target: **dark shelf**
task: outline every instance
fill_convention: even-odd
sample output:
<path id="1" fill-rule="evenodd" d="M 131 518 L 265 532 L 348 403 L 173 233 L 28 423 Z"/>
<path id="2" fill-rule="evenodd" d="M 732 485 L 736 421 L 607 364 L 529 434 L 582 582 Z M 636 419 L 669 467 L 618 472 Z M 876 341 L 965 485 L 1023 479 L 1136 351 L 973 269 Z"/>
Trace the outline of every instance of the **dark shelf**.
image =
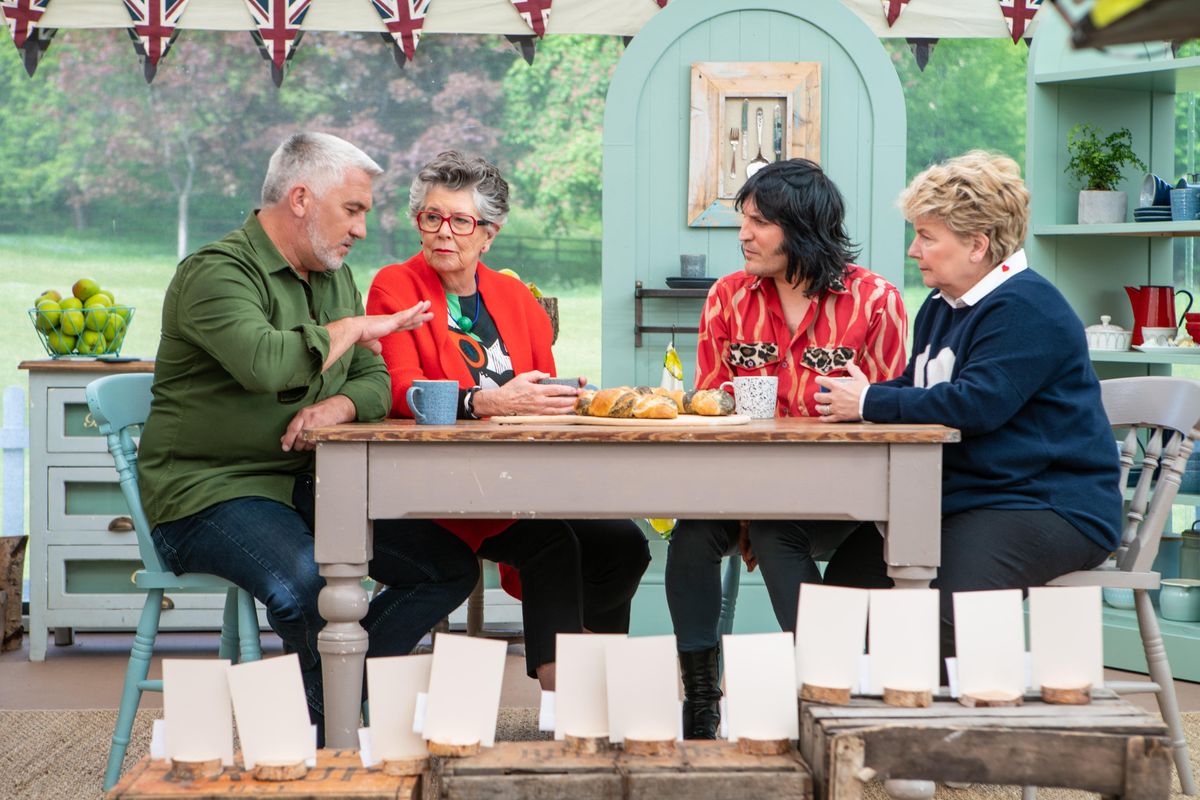
<path id="1" fill-rule="evenodd" d="M 643 325 L 643 298 L 656 299 L 705 299 L 708 294 L 708 288 L 682 289 L 667 288 L 663 289 L 645 289 L 641 281 L 636 281 L 635 286 L 635 347 L 641 347 L 643 343 L 643 333 L 687 333 L 698 334 L 699 327 L 680 327 L 676 325 L 667 326 L 659 325 Z"/>

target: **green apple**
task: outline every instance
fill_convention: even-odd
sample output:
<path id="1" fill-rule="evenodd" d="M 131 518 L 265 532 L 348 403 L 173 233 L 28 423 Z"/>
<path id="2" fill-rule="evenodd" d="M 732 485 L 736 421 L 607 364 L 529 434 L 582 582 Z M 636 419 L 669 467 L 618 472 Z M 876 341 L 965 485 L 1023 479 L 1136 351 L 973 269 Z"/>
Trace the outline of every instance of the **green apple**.
<path id="1" fill-rule="evenodd" d="M 95 294 L 84 301 L 83 306 L 84 310 L 86 327 L 92 330 L 99 331 L 103 330 L 109 316 L 109 304 L 106 297 L 100 294 Z"/>
<path id="2" fill-rule="evenodd" d="M 36 327 L 44 333 L 49 333 L 53 330 L 58 327 L 61 315 L 61 308 L 59 304 L 53 300 L 47 298 L 38 302 L 36 306 Z"/>
<path id="3" fill-rule="evenodd" d="M 76 344 L 76 352 L 87 355 L 98 355 L 104 353 L 107 344 L 102 334 L 94 330 L 85 330 L 80 336 Z"/>
<path id="4" fill-rule="evenodd" d="M 45 299 L 50 299 L 56 302 L 60 301 L 62 297 L 60 293 L 54 290 L 44 290 L 37 298 L 35 302 Z"/>
<path id="5" fill-rule="evenodd" d="M 119 346 L 124 335 L 126 323 L 124 319 L 116 313 L 110 313 L 102 333 L 105 339 L 109 344 L 108 350 L 111 352 Z"/>
<path id="6" fill-rule="evenodd" d="M 130 318 L 132 309 L 127 306 L 114 306 L 109 310 L 113 313 L 119 315 L 127 324 Z"/>
<path id="7" fill-rule="evenodd" d="M 104 297 L 109 307 L 115 306 L 115 300 L 111 291 L 105 289 L 101 289 L 92 297 Z"/>
<path id="8" fill-rule="evenodd" d="M 85 301 L 100 291 L 100 287 L 95 281 L 85 278 L 77 281 L 72 287 L 72 294 L 82 302 Z"/>
<path id="9" fill-rule="evenodd" d="M 76 341 L 76 337 L 65 334 L 57 330 L 52 330 L 47 335 L 47 340 L 51 348 L 55 353 L 64 355 L 72 353 L 75 347 Z"/>
<path id="10" fill-rule="evenodd" d="M 82 304 L 75 298 L 67 298 L 61 304 L 60 327 L 63 333 L 74 338 L 82 333 L 86 326 L 84 313 L 81 309 Z M 74 301 L 74 305 L 68 306 L 70 301 Z"/>
<path id="11" fill-rule="evenodd" d="M 498 271 L 501 274 L 506 275 L 515 279 L 520 280 L 519 275 L 513 270 L 509 268 L 505 268 Z"/>

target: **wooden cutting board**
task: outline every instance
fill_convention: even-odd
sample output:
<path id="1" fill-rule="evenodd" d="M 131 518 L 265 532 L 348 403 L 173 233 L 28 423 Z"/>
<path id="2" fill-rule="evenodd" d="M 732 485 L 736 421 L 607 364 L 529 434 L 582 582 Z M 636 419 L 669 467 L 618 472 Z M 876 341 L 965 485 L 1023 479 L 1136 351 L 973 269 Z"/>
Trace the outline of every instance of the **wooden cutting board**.
<path id="1" fill-rule="evenodd" d="M 669 428 L 676 427 L 704 427 L 745 425 L 751 421 L 749 416 L 735 414 L 731 415 L 710 417 L 690 414 L 681 415 L 673 419 L 632 419 L 583 416 L 573 414 L 555 415 L 499 416 L 490 418 L 493 422 L 504 425 L 578 425 Z"/>

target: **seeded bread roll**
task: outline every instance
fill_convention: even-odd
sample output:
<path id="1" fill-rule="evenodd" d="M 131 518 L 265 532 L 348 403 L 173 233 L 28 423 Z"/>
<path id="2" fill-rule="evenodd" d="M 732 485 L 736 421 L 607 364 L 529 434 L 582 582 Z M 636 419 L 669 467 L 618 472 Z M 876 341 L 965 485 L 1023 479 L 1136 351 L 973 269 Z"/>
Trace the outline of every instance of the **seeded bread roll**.
<path id="1" fill-rule="evenodd" d="M 652 389 L 653 394 L 670 398 L 675 404 L 677 409 L 677 413 L 685 413 L 684 398 L 684 392 L 681 390 L 669 390 L 659 387 Z"/>
<path id="2" fill-rule="evenodd" d="M 583 390 L 577 395 L 577 399 L 575 405 L 575 414 L 585 416 L 590 414 L 590 408 L 591 402 L 596 393 L 596 390 Z"/>
<path id="3" fill-rule="evenodd" d="M 630 387 L 618 387 L 609 389 L 601 389 L 592 397 L 588 412 L 589 416 L 617 418 L 629 418 L 633 416 L 633 408 L 640 396 Z"/>
<path id="4" fill-rule="evenodd" d="M 668 397 L 652 394 L 639 396 L 633 410 L 633 417 L 640 419 L 675 419 L 678 415 L 678 410 L 674 402 Z"/>
<path id="5" fill-rule="evenodd" d="M 710 390 L 695 390 L 684 395 L 684 408 L 685 412 L 705 416 L 721 416 L 733 414 L 735 407 L 734 398 L 721 389 L 712 389 Z"/>

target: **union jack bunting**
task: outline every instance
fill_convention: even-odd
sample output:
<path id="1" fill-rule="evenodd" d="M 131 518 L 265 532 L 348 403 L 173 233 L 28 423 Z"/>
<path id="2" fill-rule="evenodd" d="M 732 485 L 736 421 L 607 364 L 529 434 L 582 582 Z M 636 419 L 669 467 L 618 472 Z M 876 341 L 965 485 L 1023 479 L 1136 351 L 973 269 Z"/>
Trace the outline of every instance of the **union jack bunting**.
<path id="1" fill-rule="evenodd" d="M 907 5 L 911 0 L 881 0 L 883 10 L 889 27 L 893 26 Z"/>
<path id="2" fill-rule="evenodd" d="M 546 25 L 551 11 L 552 0 L 510 0 L 521 16 L 539 38 L 544 37 Z"/>
<path id="3" fill-rule="evenodd" d="M 0 9 L 2 9 L 14 43 L 18 49 L 22 49 L 26 41 L 37 26 L 48 5 L 50 0 L 0 0 Z"/>
<path id="4" fill-rule="evenodd" d="M 137 53 L 153 66 L 157 66 L 159 60 L 167 54 L 178 32 L 177 25 L 190 0 L 123 0 L 133 24 L 130 30 Z"/>
<path id="5" fill-rule="evenodd" d="M 1043 0 L 998 0 L 1014 45 L 1023 37 L 1027 26 L 1033 19 L 1040 8 Z"/>
<path id="6" fill-rule="evenodd" d="M 422 31 L 424 19 L 433 0 L 372 0 L 373 5 L 387 28 L 391 41 L 402 49 L 406 58 L 412 60 Z"/>
<path id="7" fill-rule="evenodd" d="M 282 71 L 285 62 L 290 56 L 300 37 L 300 27 L 313 0 L 244 0 L 256 26 L 255 37 L 264 55 L 278 71 Z"/>

